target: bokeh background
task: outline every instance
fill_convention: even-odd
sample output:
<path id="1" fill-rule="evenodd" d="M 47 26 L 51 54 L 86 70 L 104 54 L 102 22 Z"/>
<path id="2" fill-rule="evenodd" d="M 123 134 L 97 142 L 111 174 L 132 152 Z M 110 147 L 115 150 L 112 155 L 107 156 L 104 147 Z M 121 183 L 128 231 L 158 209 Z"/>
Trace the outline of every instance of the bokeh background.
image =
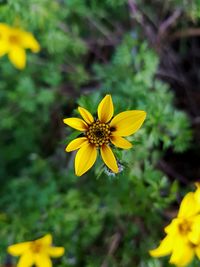
<path id="1" fill-rule="evenodd" d="M 200 0 L 62 0 L 1 0 L 0 5 L 0 18 L 1 22 L 32 32 L 42 47 L 39 54 L 27 53 L 27 67 L 23 70 L 16 69 L 5 56 L 0 59 L 0 265 L 5 266 L 9 263 L 16 264 L 17 260 L 6 254 L 7 246 L 14 243 L 36 239 L 48 233 L 53 235 L 55 245 L 65 246 L 66 252 L 63 257 L 54 261 L 54 267 L 154 267 L 169 266 L 168 259 L 154 259 L 149 256 L 148 250 L 154 248 L 163 237 L 163 227 L 176 215 L 178 204 L 187 191 L 194 189 L 194 182 L 200 178 L 199 158 L 200 154 L 200 75 Z M 108 176 L 100 159 L 88 173 L 81 177 L 75 177 L 73 164 L 74 153 L 65 153 L 65 145 L 75 137 L 70 128 L 63 124 L 63 118 L 78 115 L 76 108 L 79 104 L 95 114 L 98 103 L 108 92 L 112 95 L 116 113 L 131 109 L 141 109 L 146 111 L 148 115 L 143 127 L 129 140 L 134 142 L 133 149 L 126 151 L 115 151 L 124 166 L 124 171 L 117 176 Z M 199 266 L 199 262 L 194 261 L 190 266 Z"/>

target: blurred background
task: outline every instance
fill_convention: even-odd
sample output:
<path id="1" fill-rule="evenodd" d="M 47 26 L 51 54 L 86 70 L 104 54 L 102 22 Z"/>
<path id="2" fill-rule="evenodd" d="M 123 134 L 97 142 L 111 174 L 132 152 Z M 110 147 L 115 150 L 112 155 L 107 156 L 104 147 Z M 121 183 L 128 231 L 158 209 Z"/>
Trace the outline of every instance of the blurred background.
<path id="1" fill-rule="evenodd" d="M 154 259 L 149 256 L 148 250 L 154 248 L 163 237 L 163 227 L 176 215 L 178 204 L 187 191 L 194 190 L 194 182 L 200 178 L 200 86 L 200 0 L 194 0 L 69 0 L 1 0 L 0 5 L 0 21 L 33 33 L 42 48 L 38 55 L 27 51 L 27 67 L 23 70 L 18 70 L 9 61 L 7 56 L 0 58 L 0 235 L 0 264 L 5 267 L 7 263 L 16 264 L 17 260 L 7 255 L 6 250 L 8 245 L 24 241 L 36 239 L 48 233 L 53 234 L 55 245 L 65 246 L 66 252 L 63 257 L 54 261 L 54 267 L 136 267 L 154 267 L 169 266 L 168 258 Z M 70 128 L 63 124 L 63 118 L 78 115 L 76 108 L 79 104 L 95 114 L 98 103 L 108 92 L 112 95 L 116 113 L 131 109 L 141 109 L 146 111 L 148 115 L 143 127 L 129 140 L 134 142 L 133 149 L 126 151 L 117 151 L 125 170 L 117 176 L 107 176 L 100 158 L 90 171 L 80 178 L 74 175 L 74 153 L 66 154 L 65 147 L 74 136 Z M 194 261 L 190 266 L 200 266 Z"/>

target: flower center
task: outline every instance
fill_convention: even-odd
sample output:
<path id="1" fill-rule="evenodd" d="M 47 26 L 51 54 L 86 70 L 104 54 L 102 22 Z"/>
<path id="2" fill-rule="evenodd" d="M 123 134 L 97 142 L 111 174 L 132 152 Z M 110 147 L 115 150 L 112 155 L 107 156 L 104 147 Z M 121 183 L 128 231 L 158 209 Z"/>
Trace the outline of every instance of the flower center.
<path id="1" fill-rule="evenodd" d="M 42 247 L 41 243 L 37 241 L 33 241 L 31 244 L 31 249 L 33 253 L 39 253 L 41 251 Z"/>
<path id="2" fill-rule="evenodd" d="M 12 34 L 14 35 L 10 35 L 9 38 L 9 42 L 12 44 L 19 44 L 20 43 L 20 39 L 19 36 Z"/>
<path id="3" fill-rule="evenodd" d="M 187 233 L 191 231 L 191 223 L 186 220 L 185 220 L 181 223 L 180 223 L 178 227 L 179 227 L 179 230 L 182 235 L 184 235 L 189 234 Z"/>
<path id="4" fill-rule="evenodd" d="M 88 131 L 87 129 L 86 135 L 88 139 L 88 140 L 91 144 L 95 144 L 98 147 L 103 145 L 104 144 L 108 144 L 110 140 L 110 136 L 111 130 L 110 132 L 110 127 L 109 125 L 105 123 L 101 123 L 101 122 L 97 120 L 90 125 Z"/>

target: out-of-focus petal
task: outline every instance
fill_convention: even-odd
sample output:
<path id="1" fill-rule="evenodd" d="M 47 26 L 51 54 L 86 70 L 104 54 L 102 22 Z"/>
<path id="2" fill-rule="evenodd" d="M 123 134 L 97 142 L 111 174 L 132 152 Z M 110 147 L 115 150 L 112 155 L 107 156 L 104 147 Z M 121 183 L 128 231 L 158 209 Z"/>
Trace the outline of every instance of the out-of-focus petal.
<path id="1" fill-rule="evenodd" d="M 186 242 L 180 238 L 180 240 L 178 237 L 174 238 L 174 244 L 172 254 L 169 262 L 172 264 L 174 264 L 177 266 L 183 266 L 183 267 L 188 265 L 192 260 L 194 256 L 194 248 L 187 242 Z"/>
<path id="2" fill-rule="evenodd" d="M 195 192 L 194 191 L 194 196 L 198 206 L 199 208 L 199 212 L 200 210 L 200 182 L 196 182 L 195 184 L 197 188 Z"/>
<path id="3" fill-rule="evenodd" d="M 42 245 L 47 246 L 51 246 L 52 242 L 52 235 L 50 234 L 48 234 L 46 235 L 41 238 L 34 241 L 32 242 L 38 241 L 36 242 L 41 242 Z"/>
<path id="4" fill-rule="evenodd" d="M 111 95 L 106 95 L 99 104 L 98 107 L 98 117 L 100 121 L 100 122 L 105 123 L 109 122 L 112 117 L 113 117 L 114 109 Z"/>
<path id="5" fill-rule="evenodd" d="M 8 53 L 9 51 L 9 46 L 7 42 L 5 40 L 1 39 L 1 36 L 0 38 L 0 57 L 1 57 Z"/>
<path id="6" fill-rule="evenodd" d="M 34 260 L 34 255 L 32 253 L 28 252 L 28 253 L 23 254 L 20 258 L 17 264 L 17 267 L 33 267 L 31 266 L 35 263 Z"/>
<path id="7" fill-rule="evenodd" d="M 132 111 L 128 111 L 122 112 L 115 116 L 112 120 L 110 124 L 110 126 L 112 130 L 112 135 L 123 136 L 128 136 L 137 132 L 142 125 L 146 117 L 146 112 L 138 110 L 130 110 Z"/>
<path id="8" fill-rule="evenodd" d="M 21 37 L 22 35 L 22 44 L 24 48 L 27 48 L 31 49 L 32 52 L 36 53 L 40 51 L 40 46 L 38 42 L 34 37 L 32 34 L 33 33 L 26 32 L 22 32 Z"/>
<path id="9" fill-rule="evenodd" d="M 52 263 L 50 258 L 47 254 L 41 253 L 37 255 L 35 255 L 35 263 L 37 267 L 52 267 Z"/>
<path id="10" fill-rule="evenodd" d="M 161 242 L 159 246 L 155 249 L 149 251 L 150 255 L 153 257 L 160 257 L 165 256 L 171 253 L 172 252 L 173 244 L 173 236 L 169 235 L 167 235 Z"/>
<path id="11" fill-rule="evenodd" d="M 48 254 L 50 257 L 54 257 L 55 258 L 63 256 L 63 255 L 65 251 L 64 247 L 50 247 L 48 250 Z"/>
<path id="12" fill-rule="evenodd" d="M 199 245 L 194 248 L 194 249 L 197 256 L 200 261 L 200 245 Z"/>
<path id="13" fill-rule="evenodd" d="M 180 223 L 180 219 L 176 218 L 174 218 L 169 225 L 167 225 L 164 229 L 165 233 L 169 234 L 169 233 L 173 235 L 177 234 L 178 228 L 178 224 Z"/>
<path id="14" fill-rule="evenodd" d="M 23 253 L 29 249 L 31 242 L 24 242 L 20 243 L 9 246 L 7 250 L 9 254 L 13 255 L 14 256 L 19 256 L 23 254 Z"/>
<path id="15" fill-rule="evenodd" d="M 189 192 L 183 199 L 180 205 L 179 211 L 178 214 L 178 218 L 187 218 L 192 216 L 198 213 L 199 209 L 199 208 L 196 201 L 195 200 L 194 194 L 193 192 Z"/>
<path id="16" fill-rule="evenodd" d="M 25 68 L 26 62 L 26 54 L 24 49 L 18 46 L 13 46 L 13 48 L 9 51 L 8 56 L 13 65 L 17 68 L 20 69 L 20 70 Z"/>
<path id="17" fill-rule="evenodd" d="M 194 217 L 190 219 L 191 225 L 191 230 L 188 234 L 188 238 L 191 243 L 192 241 L 192 243 L 197 245 L 200 244 L 200 215 L 195 215 L 197 216 L 192 216 Z"/>

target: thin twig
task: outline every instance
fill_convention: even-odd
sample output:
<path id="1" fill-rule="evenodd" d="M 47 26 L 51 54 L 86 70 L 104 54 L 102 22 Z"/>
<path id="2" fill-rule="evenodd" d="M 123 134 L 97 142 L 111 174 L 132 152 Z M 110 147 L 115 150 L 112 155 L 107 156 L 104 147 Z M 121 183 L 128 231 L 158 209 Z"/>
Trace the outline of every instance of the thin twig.
<path id="1" fill-rule="evenodd" d="M 158 31 L 159 35 L 160 36 L 164 35 L 167 31 L 169 28 L 170 27 L 174 24 L 181 15 L 182 14 L 182 10 L 180 9 L 176 9 L 172 15 L 170 16 L 163 22 L 161 24 Z"/>
<path id="2" fill-rule="evenodd" d="M 183 30 L 175 32 L 175 33 L 170 36 L 169 37 L 169 41 L 173 41 L 180 38 L 185 38 L 195 36 L 200 36 L 200 28 L 189 28 L 184 30 Z"/>
<path id="3" fill-rule="evenodd" d="M 121 234 L 118 232 L 114 234 L 112 238 L 111 243 L 110 243 L 107 255 L 101 266 L 102 267 L 108 267 L 109 265 L 108 266 L 108 261 L 109 257 L 113 255 L 117 249 L 119 245 L 121 238 Z"/>

